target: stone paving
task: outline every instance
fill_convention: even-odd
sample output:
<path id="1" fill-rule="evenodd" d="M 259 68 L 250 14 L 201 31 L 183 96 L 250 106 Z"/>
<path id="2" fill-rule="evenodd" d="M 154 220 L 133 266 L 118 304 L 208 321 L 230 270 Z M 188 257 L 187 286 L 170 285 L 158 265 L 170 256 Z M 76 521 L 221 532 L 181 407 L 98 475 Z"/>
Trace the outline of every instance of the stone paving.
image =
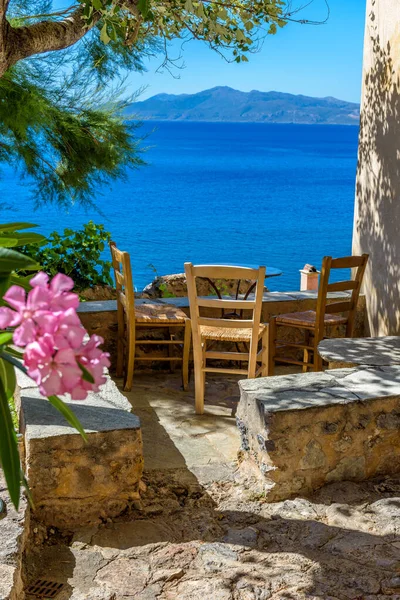
<path id="1" fill-rule="evenodd" d="M 18 593 L 21 593 L 20 569 L 19 569 L 23 535 L 24 531 L 24 519 L 26 504 L 22 498 L 19 511 L 15 510 L 8 495 L 6 484 L 2 471 L 0 469 L 0 600 L 8 599 L 13 589 Z"/>
<path id="2" fill-rule="evenodd" d="M 236 461 L 239 439 L 233 415 L 239 396 L 235 379 L 222 378 L 210 381 L 207 387 L 205 417 L 195 417 L 193 409 L 193 391 L 187 395 L 179 390 L 179 376 L 154 374 L 137 376 L 133 392 L 128 396 L 142 421 L 144 437 L 145 471 L 142 501 L 134 503 L 125 515 L 95 527 L 62 533 L 56 530 L 45 530 L 32 524 L 33 542 L 28 552 L 26 576 L 30 582 L 40 577 L 65 584 L 57 600 L 285 600 L 309 599 L 344 600 L 400 599 L 400 481 L 389 479 L 364 483 L 333 483 L 309 498 L 299 498 L 276 503 L 266 503 L 258 479 L 238 468 Z"/>

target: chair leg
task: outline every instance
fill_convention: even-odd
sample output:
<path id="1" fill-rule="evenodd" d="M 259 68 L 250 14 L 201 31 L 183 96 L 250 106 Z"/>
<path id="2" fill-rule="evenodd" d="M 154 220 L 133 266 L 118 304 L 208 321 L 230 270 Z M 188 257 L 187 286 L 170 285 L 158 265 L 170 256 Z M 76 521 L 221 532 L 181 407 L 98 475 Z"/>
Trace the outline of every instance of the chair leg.
<path id="1" fill-rule="evenodd" d="M 124 354 L 125 350 L 124 345 L 124 333 L 125 327 L 124 312 L 122 307 L 118 305 L 117 319 L 118 321 L 117 344 L 117 352 L 116 375 L 118 378 L 123 377 L 124 373 Z"/>
<path id="2" fill-rule="evenodd" d="M 310 353 L 309 349 L 304 349 L 303 354 L 303 362 L 305 363 L 302 368 L 302 372 L 305 373 L 309 370 L 306 363 L 309 363 Z M 310 334 L 309 330 L 305 330 L 305 344 L 309 346 L 310 340 Z"/>
<path id="3" fill-rule="evenodd" d="M 204 414 L 204 403 L 205 381 L 205 374 L 203 371 L 203 349 L 196 344 L 194 344 L 194 364 L 195 386 L 195 410 L 196 414 Z"/>
<path id="4" fill-rule="evenodd" d="M 249 356 L 248 369 L 248 373 L 247 377 L 250 379 L 255 378 L 255 375 L 257 367 L 257 358 L 258 342 L 254 341 L 255 343 L 250 343 Z"/>
<path id="5" fill-rule="evenodd" d="M 131 327 L 128 322 L 127 326 L 128 332 L 127 359 L 126 362 L 126 369 L 124 387 L 124 391 L 131 391 L 132 387 L 133 379 L 134 366 L 135 356 L 135 346 L 136 348 L 135 339 L 135 329 Z"/>
<path id="6" fill-rule="evenodd" d="M 168 356 L 172 358 L 174 355 L 173 349 L 173 345 L 172 344 L 168 344 L 167 347 L 168 352 Z M 170 362 L 170 373 L 173 373 L 174 371 L 175 366 L 175 362 L 176 361 L 172 360 Z M 171 333 L 171 328 L 168 327 L 168 340 L 172 340 L 173 339 L 173 335 Z"/>
<path id="7" fill-rule="evenodd" d="M 268 348 L 267 371 L 267 375 L 270 376 L 274 375 L 275 367 L 276 345 L 276 341 L 277 331 L 276 322 L 274 317 L 272 317 L 268 325 L 268 342 L 267 346 Z"/>
<path id="8" fill-rule="evenodd" d="M 262 337 L 262 356 L 261 354 L 262 362 L 262 367 L 261 376 L 263 377 L 268 376 L 268 345 L 269 339 L 268 332 L 268 328 L 267 328 L 264 333 Z"/>
<path id="9" fill-rule="evenodd" d="M 319 354 L 318 351 L 318 347 L 319 341 L 314 336 L 314 341 L 313 362 L 314 368 L 313 366 L 313 371 L 316 372 L 322 371 L 322 359 Z"/>
<path id="10" fill-rule="evenodd" d="M 182 367 L 182 380 L 184 392 L 188 390 L 189 378 L 189 362 L 191 339 L 191 323 L 190 319 L 185 319 L 184 338 L 183 352 Z"/>

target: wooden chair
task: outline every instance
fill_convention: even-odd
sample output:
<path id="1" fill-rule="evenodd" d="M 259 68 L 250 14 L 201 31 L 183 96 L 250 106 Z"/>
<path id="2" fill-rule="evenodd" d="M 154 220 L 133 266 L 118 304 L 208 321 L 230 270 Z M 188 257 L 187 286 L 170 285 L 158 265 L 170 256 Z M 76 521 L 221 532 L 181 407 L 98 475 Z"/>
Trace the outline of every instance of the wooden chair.
<path id="1" fill-rule="evenodd" d="M 110 242 L 110 247 L 117 291 L 117 309 L 118 329 L 117 364 L 116 373 L 118 378 L 124 376 L 124 391 L 130 391 L 132 387 L 133 375 L 135 360 L 146 361 L 170 361 L 171 369 L 175 361 L 182 362 L 182 373 L 183 389 L 188 390 L 188 369 L 191 338 L 191 322 L 184 312 L 172 306 L 150 303 L 135 306 L 134 290 L 131 270 L 130 255 L 117 249 L 115 242 Z M 168 330 L 168 339 L 158 340 L 136 340 L 136 331 L 139 327 L 151 329 L 160 328 Z M 136 356 L 136 345 L 168 345 L 169 357 L 161 357 L 150 354 L 143 356 Z M 172 328 L 184 328 L 184 340 L 174 340 L 171 334 Z M 170 355 L 170 350 L 173 345 L 183 345 L 183 356 L 175 357 Z"/>
<path id="2" fill-rule="evenodd" d="M 265 266 L 255 269 L 243 267 L 227 266 L 194 266 L 190 263 L 185 263 L 185 268 L 192 325 L 195 384 L 195 409 L 197 414 L 204 414 L 205 372 L 241 374 L 250 379 L 267 372 L 267 327 L 260 323 L 265 274 Z M 244 279 L 256 281 L 254 299 L 207 298 L 199 297 L 197 292 L 196 277 L 211 279 Z M 207 350 L 207 342 L 230 342 L 246 344 L 246 352 L 219 351 Z M 249 366 L 245 369 L 239 368 L 233 369 L 208 367 L 206 363 L 207 359 L 232 360 L 247 362 Z M 205 317 L 200 315 L 200 308 L 222 309 L 222 318 Z M 244 319 L 240 318 L 246 310 L 251 311 L 251 318 Z M 229 316 L 234 318 L 226 318 L 225 309 L 234 309 L 234 314 Z M 258 343 L 262 338 L 262 348 L 258 352 Z M 262 364 L 257 369 L 257 362 Z M 236 314 L 239 309 L 241 314 Z"/>
<path id="3" fill-rule="evenodd" d="M 356 309 L 363 277 L 368 259 L 368 253 L 361 256 L 353 256 L 334 259 L 328 256 L 323 259 L 317 302 L 316 311 L 310 311 L 284 314 L 271 318 L 268 327 L 268 375 L 273 375 L 276 362 L 288 364 L 301 365 L 305 373 L 309 368 L 315 371 L 322 371 L 322 360 L 318 353 L 317 348 L 324 335 L 326 327 L 337 327 L 341 325 L 346 325 L 346 337 L 352 337 L 353 333 Z M 292 343 L 277 339 L 277 333 L 279 326 L 304 330 L 304 342 Z M 355 269 L 355 276 L 353 280 L 329 283 L 331 269 Z M 303 361 L 278 355 L 277 348 L 298 348 L 303 349 Z M 327 293 L 332 292 L 342 292 L 351 291 L 350 299 L 327 304 Z"/>

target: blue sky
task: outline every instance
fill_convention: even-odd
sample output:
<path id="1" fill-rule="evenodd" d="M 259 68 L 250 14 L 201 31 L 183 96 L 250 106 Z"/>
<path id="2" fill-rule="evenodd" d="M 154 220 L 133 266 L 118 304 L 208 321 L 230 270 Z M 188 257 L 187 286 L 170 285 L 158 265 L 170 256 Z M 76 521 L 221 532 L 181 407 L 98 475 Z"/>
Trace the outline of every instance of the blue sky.
<path id="1" fill-rule="evenodd" d="M 360 102 L 362 57 L 366 0 L 329 0 L 330 17 L 326 25 L 315 26 L 290 23 L 274 36 L 268 36 L 263 48 L 258 54 L 251 55 L 248 63 L 228 64 L 218 55 L 201 42 L 194 41 L 186 45 L 183 52 L 185 68 L 176 72 L 178 79 L 167 72 L 157 73 L 163 58 L 153 59 L 147 63 L 148 72 L 142 75 L 134 74 L 129 77 L 129 88 L 132 92 L 143 86 L 148 86 L 138 99 L 143 99 L 158 93 L 193 93 L 219 85 L 225 85 L 245 91 L 255 89 L 266 91 L 272 90 L 314 96 L 332 96 L 349 101 Z M 324 0 L 314 0 L 312 7 L 304 9 L 302 14 L 308 18 L 324 18 L 326 11 Z M 170 56 L 179 55 L 180 43 L 176 41 L 171 44 Z"/>

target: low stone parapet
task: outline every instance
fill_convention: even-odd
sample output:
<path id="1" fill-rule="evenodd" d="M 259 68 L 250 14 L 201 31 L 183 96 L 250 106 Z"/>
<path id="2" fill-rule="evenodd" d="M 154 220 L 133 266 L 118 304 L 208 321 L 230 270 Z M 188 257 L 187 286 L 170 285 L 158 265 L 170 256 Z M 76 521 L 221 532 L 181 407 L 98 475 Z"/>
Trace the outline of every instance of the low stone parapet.
<path id="1" fill-rule="evenodd" d="M 381 337 L 328 339 L 321 341 L 317 349 L 320 355 L 328 364 L 330 369 L 334 369 L 346 367 L 353 367 L 358 365 L 381 366 L 400 365 L 400 336 L 385 336 Z"/>
<path id="2" fill-rule="evenodd" d="M 133 501 L 138 499 L 143 465 L 142 439 L 139 419 L 130 412 L 131 406 L 110 378 L 99 394 L 91 393 L 85 401 L 71 401 L 67 403 L 79 419 L 87 435 L 87 444 L 83 439 L 50 404 L 47 400 L 41 397 L 36 386 L 29 378 L 22 375 L 19 379 L 20 394 L 21 429 L 25 439 L 25 469 L 35 507 L 33 516 L 47 525 L 66 528 L 95 523 L 119 515 Z"/>
<path id="3" fill-rule="evenodd" d="M 239 381 L 241 397 L 237 413 L 238 426 L 241 431 L 243 467 L 256 465 L 263 479 L 267 501 L 278 501 L 297 495 L 306 495 L 328 483 L 344 480 L 360 481 L 380 475 L 394 475 L 400 473 L 400 367 L 394 367 L 342 369 L 317 373 L 310 373 Z"/>
<path id="4" fill-rule="evenodd" d="M 82 302 L 78 310 L 81 321 L 85 328 L 90 334 L 94 333 L 103 337 L 104 341 L 104 349 L 110 353 L 113 367 L 116 363 L 117 341 L 117 304 L 115 300 L 104 301 Z M 297 291 L 293 292 L 266 292 L 263 296 L 261 321 L 267 324 L 272 316 L 292 312 L 300 312 L 316 309 L 317 297 L 317 291 Z M 360 296 L 357 308 L 354 335 L 361 338 L 364 334 L 365 308 L 365 296 Z M 176 306 L 190 316 L 189 304 L 187 296 L 177 298 L 163 298 L 156 301 L 165 304 Z M 280 336 L 288 342 L 298 342 L 303 337 L 303 332 L 287 327 L 280 327 Z M 345 292 L 334 292 L 328 294 L 328 303 L 335 302 L 348 298 L 349 294 Z M 206 309 L 205 316 L 221 317 L 221 309 Z M 335 336 L 345 336 L 345 326 L 342 326 L 338 331 L 334 330 L 328 333 Z M 141 335 L 150 336 L 152 331 L 147 328 L 145 333 L 140 330 L 136 331 L 140 339 Z M 148 302 L 154 303 L 155 300 L 139 299 L 134 302 L 138 305 Z M 159 330 L 155 335 L 160 335 Z M 140 353 L 140 347 L 136 350 Z"/>

